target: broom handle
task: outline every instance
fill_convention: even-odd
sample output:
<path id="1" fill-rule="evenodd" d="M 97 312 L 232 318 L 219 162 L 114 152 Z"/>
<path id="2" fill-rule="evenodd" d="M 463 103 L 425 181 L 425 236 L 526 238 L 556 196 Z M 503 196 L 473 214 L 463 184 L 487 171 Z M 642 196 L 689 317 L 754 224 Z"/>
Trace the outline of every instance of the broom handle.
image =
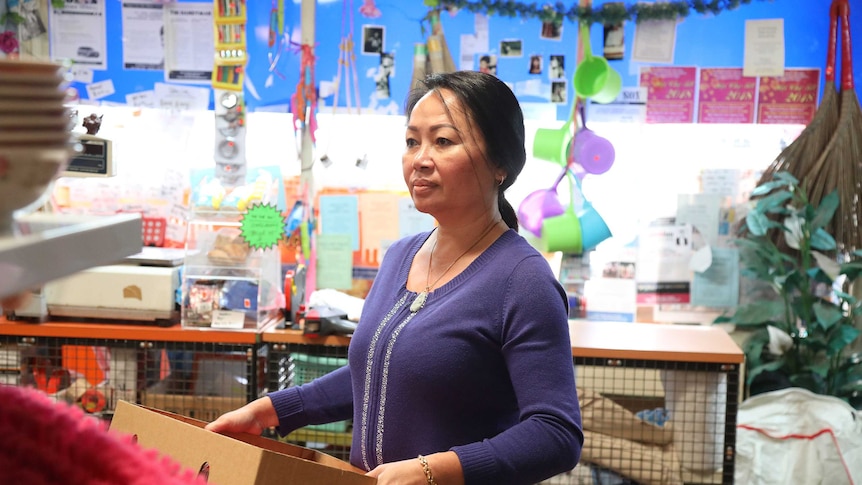
<path id="1" fill-rule="evenodd" d="M 854 90 L 854 86 L 852 60 L 851 31 L 849 22 L 850 14 L 849 2 L 846 0 L 839 0 L 841 4 L 839 6 L 842 25 L 841 24 L 842 44 L 842 90 Z"/>
<path id="2" fill-rule="evenodd" d="M 843 0 L 833 0 L 830 7 L 830 14 L 829 37 L 827 47 L 827 55 L 825 77 L 825 82 L 834 82 L 835 78 L 836 60 L 837 42 L 839 15 L 839 7 Z"/>

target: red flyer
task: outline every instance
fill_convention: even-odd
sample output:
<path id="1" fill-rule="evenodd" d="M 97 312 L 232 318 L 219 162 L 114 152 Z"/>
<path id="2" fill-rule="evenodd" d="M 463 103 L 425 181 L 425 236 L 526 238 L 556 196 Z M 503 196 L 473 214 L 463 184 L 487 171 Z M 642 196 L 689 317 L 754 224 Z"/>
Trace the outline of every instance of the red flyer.
<path id="1" fill-rule="evenodd" d="M 757 123 L 765 124 L 796 124 L 807 125 L 812 119 L 817 108 L 817 100 L 819 91 L 820 69 L 816 68 L 809 69 L 786 69 L 784 75 L 780 77 L 761 77 L 758 93 Z"/>
<path id="2" fill-rule="evenodd" d="M 640 75 L 640 86 L 647 88 L 646 123 L 689 123 L 693 122 L 695 100 L 697 67 L 679 67 L 673 66 L 663 67 L 650 66 L 642 69 Z"/>
<path id="3" fill-rule="evenodd" d="M 743 77 L 743 68 L 702 68 L 700 75 L 697 123 L 754 123 L 755 97 L 757 90 L 757 77 Z"/>

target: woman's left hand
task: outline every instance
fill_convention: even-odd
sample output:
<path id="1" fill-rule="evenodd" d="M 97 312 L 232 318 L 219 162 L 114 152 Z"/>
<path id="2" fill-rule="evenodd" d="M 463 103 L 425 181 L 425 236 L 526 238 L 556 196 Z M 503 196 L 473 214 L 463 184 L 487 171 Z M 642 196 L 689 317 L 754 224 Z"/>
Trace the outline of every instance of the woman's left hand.
<path id="1" fill-rule="evenodd" d="M 412 459 L 383 464 L 375 468 L 365 475 L 377 478 L 377 485 L 427 485 L 427 481 L 421 465 L 417 459 Z"/>

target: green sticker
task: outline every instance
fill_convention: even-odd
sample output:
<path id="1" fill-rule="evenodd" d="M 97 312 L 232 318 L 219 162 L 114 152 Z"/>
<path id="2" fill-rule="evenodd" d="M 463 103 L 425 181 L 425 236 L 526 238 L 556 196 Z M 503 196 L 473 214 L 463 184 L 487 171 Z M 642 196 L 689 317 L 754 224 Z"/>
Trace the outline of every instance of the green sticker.
<path id="1" fill-rule="evenodd" d="M 284 235 L 285 218 L 281 214 L 276 206 L 268 204 L 258 204 L 250 207 L 243 217 L 241 224 L 241 234 L 252 249 L 266 249 L 275 247 Z"/>

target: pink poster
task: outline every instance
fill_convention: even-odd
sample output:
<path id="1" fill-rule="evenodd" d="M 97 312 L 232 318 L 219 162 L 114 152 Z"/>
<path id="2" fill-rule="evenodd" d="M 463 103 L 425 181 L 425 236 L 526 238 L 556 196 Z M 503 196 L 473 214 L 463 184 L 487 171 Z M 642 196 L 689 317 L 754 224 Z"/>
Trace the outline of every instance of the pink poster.
<path id="1" fill-rule="evenodd" d="M 696 85 L 697 67 L 658 67 L 652 66 L 642 68 L 640 75 L 640 87 L 647 87 L 646 123 L 689 123 L 693 122 Z"/>
<path id="2" fill-rule="evenodd" d="M 743 77 L 743 68 L 702 68 L 700 74 L 697 123 L 753 123 L 755 110 L 756 77 Z"/>
<path id="3" fill-rule="evenodd" d="M 758 94 L 757 122 L 765 124 L 796 124 L 807 125 L 812 119 L 816 110 L 820 78 L 820 69 L 786 69 L 784 75 L 780 77 L 761 77 Z"/>

